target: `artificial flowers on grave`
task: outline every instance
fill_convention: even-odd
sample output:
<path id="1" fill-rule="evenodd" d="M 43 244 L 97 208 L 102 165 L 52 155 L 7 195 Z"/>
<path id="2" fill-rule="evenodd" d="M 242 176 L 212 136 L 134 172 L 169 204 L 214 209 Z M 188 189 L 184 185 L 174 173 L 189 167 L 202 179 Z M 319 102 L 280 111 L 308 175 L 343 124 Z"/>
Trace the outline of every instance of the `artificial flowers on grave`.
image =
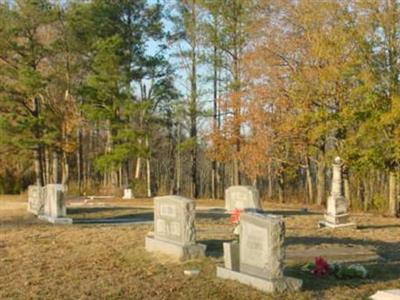
<path id="1" fill-rule="evenodd" d="M 240 216 L 242 212 L 242 210 L 236 208 L 236 209 L 233 210 L 230 217 L 230 222 L 235 225 L 236 225 L 233 232 L 236 236 L 239 236 L 240 220 Z"/>
<path id="2" fill-rule="evenodd" d="M 332 275 L 339 279 L 350 279 L 357 278 L 362 279 L 367 278 L 369 274 L 365 267 L 359 264 L 354 264 L 347 266 L 343 264 L 335 263 L 328 263 L 328 261 L 321 257 L 316 257 L 314 263 L 309 263 L 302 267 L 302 271 L 310 272 L 317 277 L 321 277 L 325 276 Z"/>

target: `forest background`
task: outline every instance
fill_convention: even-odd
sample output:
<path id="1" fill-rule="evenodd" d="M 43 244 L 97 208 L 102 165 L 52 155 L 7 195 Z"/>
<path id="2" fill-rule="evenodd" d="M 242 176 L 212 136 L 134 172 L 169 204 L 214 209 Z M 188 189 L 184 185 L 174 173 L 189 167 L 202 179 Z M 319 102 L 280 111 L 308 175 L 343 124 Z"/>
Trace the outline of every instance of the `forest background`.
<path id="1" fill-rule="evenodd" d="M 336 0 L 324 1 L 302 0 L 235 0 L 105 1 L 0 0 L 0 193 L 20 193 L 30 184 L 62 183 L 67 185 L 69 192 L 77 194 L 116 193 L 129 186 L 137 196 L 152 196 L 158 194 L 179 194 L 197 198 L 222 198 L 226 187 L 241 184 L 257 186 L 263 198 L 284 202 L 300 202 L 323 205 L 329 192 L 330 166 L 336 155 L 344 160 L 344 192 L 353 209 L 376 210 L 395 216 L 399 212 L 400 104 L 400 2 L 395 0 Z"/>

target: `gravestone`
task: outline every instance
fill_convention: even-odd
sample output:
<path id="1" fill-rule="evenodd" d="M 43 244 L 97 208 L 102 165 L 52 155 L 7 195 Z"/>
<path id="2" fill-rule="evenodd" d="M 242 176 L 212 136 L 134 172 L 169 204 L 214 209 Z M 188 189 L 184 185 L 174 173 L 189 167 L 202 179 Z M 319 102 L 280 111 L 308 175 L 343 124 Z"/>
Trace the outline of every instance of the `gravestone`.
<path id="1" fill-rule="evenodd" d="M 283 272 L 285 252 L 283 244 L 284 242 L 285 229 L 282 217 L 271 215 L 263 215 L 255 213 L 246 213 L 241 216 L 240 225 L 239 267 L 237 269 L 231 268 L 217 267 L 217 276 L 221 278 L 236 280 L 242 283 L 249 285 L 266 292 L 280 292 L 288 290 L 299 290 L 302 285 L 302 281 L 298 279 L 284 276 Z M 230 265 L 238 265 L 230 263 Z M 229 265 L 226 262 L 225 266 Z"/>
<path id="2" fill-rule="evenodd" d="M 254 212 L 262 210 L 258 191 L 255 187 L 251 186 L 232 186 L 225 190 L 225 207 L 226 211 L 230 212 L 234 210 L 234 209 L 238 209 L 246 211 L 252 211 Z"/>
<path id="3" fill-rule="evenodd" d="M 400 300 L 400 289 L 390 289 L 392 290 L 387 290 L 377 291 L 374 295 L 370 296 L 370 298 L 368 299 L 375 300 Z"/>
<path id="4" fill-rule="evenodd" d="M 43 187 L 36 185 L 30 185 L 28 188 L 28 212 L 29 212 L 38 216 L 43 214 L 44 212 L 44 204 Z"/>
<path id="5" fill-rule="evenodd" d="M 132 189 L 124 189 L 124 192 L 123 199 L 128 200 L 134 199 Z"/>
<path id="6" fill-rule="evenodd" d="M 153 252 L 162 252 L 175 257 L 181 260 L 185 260 L 205 255 L 206 246 L 201 244 L 196 244 L 195 217 L 195 203 L 193 200 L 179 196 L 165 196 L 154 198 L 154 233 L 149 233 L 145 240 L 146 250 Z"/>
<path id="7" fill-rule="evenodd" d="M 43 215 L 40 215 L 39 218 L 55 224 L 72 224 L 72 219 L 66 217 L 66 208 L 64 200 L 64 194 L 63 189 L 64 191 L 63 185 L 59 184 L 48 184 L 43 188 L 44 206 L 44 211 Z"/>
<path id="8" fill-rule="evenodd" d="M 328 227 L 332 228 L 349 227 L 347 226 L 355 227 L 355 223 L 349 222 L 348 206 L 348 202 L 344 195 L 343 191 L 342 168 L 342 162 L 340 158 L 336 157 L 333 164 L 332 177 L 332 182 L 331 193 L 328 199 L 327 204 L 327 210 L 324 216 L 325 220 L 319 222 L 319 227 Z"/>

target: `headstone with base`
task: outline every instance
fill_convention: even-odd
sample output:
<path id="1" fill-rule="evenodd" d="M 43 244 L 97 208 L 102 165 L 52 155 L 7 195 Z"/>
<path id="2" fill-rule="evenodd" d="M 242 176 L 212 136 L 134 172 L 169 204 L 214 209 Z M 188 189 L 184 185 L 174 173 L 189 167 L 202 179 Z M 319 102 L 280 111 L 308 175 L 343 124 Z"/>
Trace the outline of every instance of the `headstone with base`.
<path id="1" fill-rule="evenodd" d="M 134 199 L 132 189 L 124 189 L 124 192 L 123 199 L 128 200 Z"/>
<path id="2" fill-rule="evenodd" d="M 340 158 L 336 157 L 334 161 L 333 166 L 331 194 L 328 199 L 327 204 L 327 210 L 324 216 L 325 220 L 319 222 L 319 226 L 322 227 L 338 228 L 343 227 L 356 227 L 355 223 L 350 222 L 349 218 L 348 209 L 348 202 L 343 193 L 342 168 L 342 162 Z"/>
<path id="3" fill-rule="evenodd" d="M 42 187 L 38 185 L 30 185 L 28 188 L 28 212 L 29 212 L 37 216 L 42 215 L 44 212 L 44 204 L 43 187 Z"/>
<path id="4" fill-rule="evenodd" d="M 256 213 L 246 213 L 241 216 L 240 225 L 239 252 L 239 266 L 235 268 L 217 267 L 217 276 L 221 278 L 236 280 L 244 284 L 249 285 L 266 292 L 277 292 L 299 290 L 302 285 L 302 281 L 298 279 L 284 276 L 283 273 L 285 251 L 283 245 L 284 241 L 285 229 L 283 219 L 279 216 L 255 214 Z M 230 265 L 227 262 L 225 266 Z"/>
<path id="5" fill-rule="evenodd" d="M 247 211 L 252 211 L 254 212 L 263 210 L 262 209 L 258 191 L 255 187 L 251 186 L 232 186 L 225 190 L 225 208 L 227 212 L 231 212 L 236 209 Z"/>
<path id="6" fill-rule="evenodd" d="M 44 199 L 44 214 L 38 217 L 41 219 L 56 224 L 72 224 L 72 219 L 66 217 L 66 208 L 64 200 L 63 185 L 59 184 L 49 184 L 44 187 L 44 193 L 43 191 Z"/>
<path id="7" fill-rule="evenodd" d="M 172 256 L 181 260 L 185 260 L 203 256 L 205 255 L 206 246 L 202 244 L 196 244 L 195 217 L 195 203 L 193 200 L 179 196 L 164 196 L 154 198 L 154 233 L 149 233 L 145 240 L 146 250 L 153 252 L 161 252 Z"/>

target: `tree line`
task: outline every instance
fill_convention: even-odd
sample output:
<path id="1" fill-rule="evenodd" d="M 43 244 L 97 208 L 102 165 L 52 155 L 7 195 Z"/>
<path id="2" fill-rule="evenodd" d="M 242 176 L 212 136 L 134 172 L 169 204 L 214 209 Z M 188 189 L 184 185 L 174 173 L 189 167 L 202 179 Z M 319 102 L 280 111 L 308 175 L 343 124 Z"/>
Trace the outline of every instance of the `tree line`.
<path id="1" fill-rule="evenodd" d="M 323 205 L 329 192 L 330 164 L 337 154 L 344 160 L 344 192 L 354 209 L 383 211 L 395 216 L 399 210 L 399 174 L 400 92 L 399 84 L 400 44 L 400 2 L 395 0 L 337 0 L 323 1 L 301 0 L 184 0 L 157 2 L 149 1 L 108 1 L 102 0 L 57 2 L 42 0 L 4 1 L 0 2 L 0 155 L 1 165 L 0 188 L 5 192 L 18 192 L 34 181 L 41 185 L 52 182 L 68 184 L 70 191 L 85 193 L 114 191 L 130 186 L 137 195 L 149 196 L 168 193 L 194 197 L 221 198 L 227 186 L 240 184 L 255 185 L 264 197 L 286 202 L 298 201 Z"/>

